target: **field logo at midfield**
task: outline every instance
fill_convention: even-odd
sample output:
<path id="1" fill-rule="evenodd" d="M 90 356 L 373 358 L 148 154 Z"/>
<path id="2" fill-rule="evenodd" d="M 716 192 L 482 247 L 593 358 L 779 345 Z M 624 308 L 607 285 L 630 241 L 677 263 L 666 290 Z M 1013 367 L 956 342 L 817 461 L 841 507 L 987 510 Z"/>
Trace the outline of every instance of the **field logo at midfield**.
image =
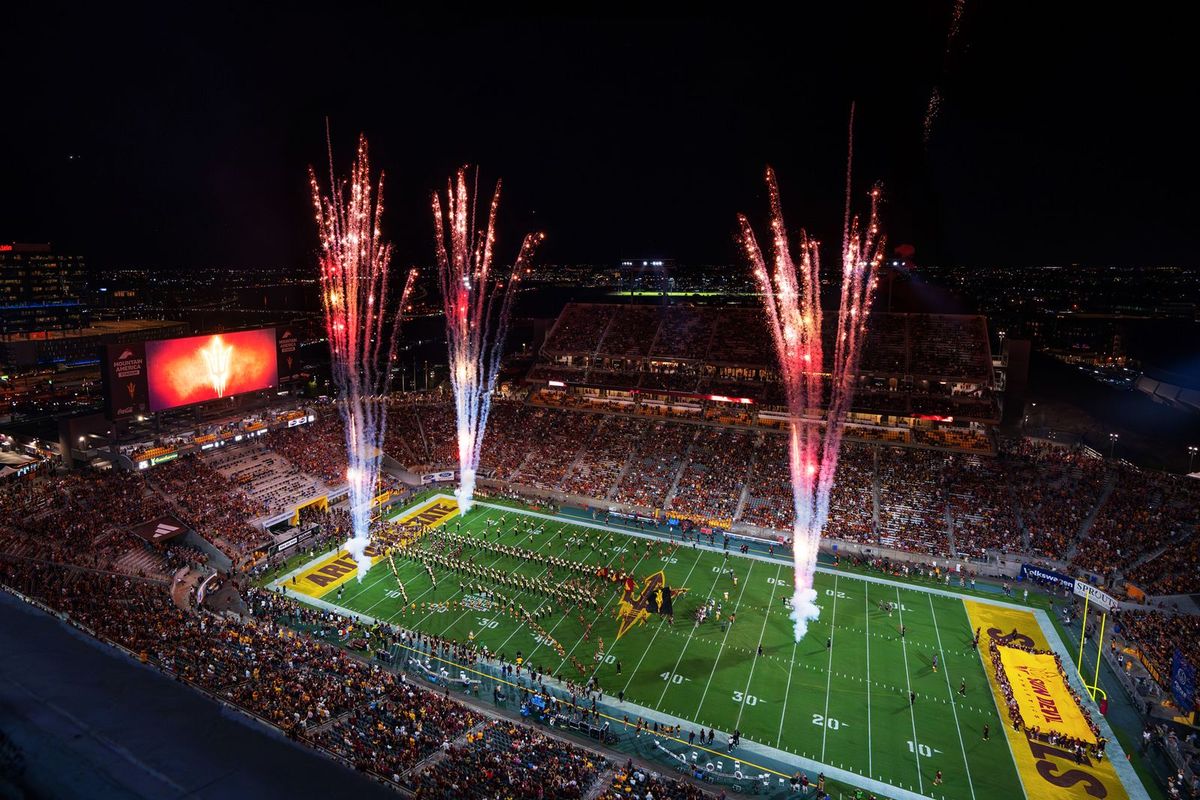
<path id="1" fill-rule="evenodd" d="M 1072 750 L 1032 739 L 1023 731 L 1015 730 L 1004 713 L 1003 727 L 1019 771 L 1027 797 L 1039 800 L 1075 800 L 1079 798 L 1126 800 L 1129 796 L 1108 759 L 1098 761 L 1085 754 L 1078 763 Z M 980 630 L 982 643 L 990 637 L 1007 637 L 1011 644 L 1036 650 L 1049 650 L 1049 644 L 1034 615 L 1027 611 L 964 600 L 972 626 Z M 1047 696 L 1053 696 L 1055 714 L 1075 704 L 1059 676 L 1056 687 L 1049 679 L 1030 686 L 1031 698 L 1021 698 L 1022 686 L 1013 687 L 1018 701 L 1040 705 L 1041 713 L 1048 714 L 1051 709 L 1044 704 Z M 999 710 L 1003 713 L 1007 705 L 985 645 L 980 646 L 984 668 Z M 1026 666 L 1031 674 L 1036 664 L 1011 661 L 1013 671 Z M 1081 717 L 1077 724 L 1087 728 Z"/>
<path id="2" fill-rule="evenodd" d="M 673 600 L 689 590 L 685 588 L 672 589 L 667 585 L 663 570 L 648 576 L 640 592 L 637 591 L 637 582 L 633 577 L 626 578 L 622 597 L 618 605 L 617 614 L 620 623 L 616 639 L 618 640 L 633 626 L 644 623 L 652 613 L 667 615 L 673 614 Z"/>
<path id="3" fill-rule="evenodd" d="M 314 597 L 319 597 L 343 584 L 356 574 L 357 566 L 352 556 L 344 550 L 339 550 L 305 569 L 286 584 L 289 589 Z M 459 512 L 456 500 L 445 498 L 438 498 L 426 502 L 410 510 L 393 522 L 400 525 L 415 524 L 433 527 L 443 524 Z M 372 560 L 372 564 L 376 563 L 385 555 L 372 544 L 363 551 Z"/>

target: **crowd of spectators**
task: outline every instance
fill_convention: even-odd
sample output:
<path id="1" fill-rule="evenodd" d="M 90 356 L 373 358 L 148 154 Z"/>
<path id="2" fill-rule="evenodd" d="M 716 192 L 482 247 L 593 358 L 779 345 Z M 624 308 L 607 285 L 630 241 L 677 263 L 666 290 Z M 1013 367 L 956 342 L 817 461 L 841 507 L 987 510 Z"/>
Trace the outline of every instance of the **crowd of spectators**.
<path id="1" fill-rule="evenodd" d="M 1068 551 L 1086 519 L 1099 502 L 1104 486 L 1106 474 L 1103 460 L 1091 456 L 1079 449 L 1025 438 L 1006 442 L 1001 454 L 1005 461 L 1013 499 L 1019 511 L 1028 539 L 1029 550 L 1042 557 L 1062 558 Z"/>
<path id="2" fill-rule="evenodd" d="M 1200 668 L 1200 617 L 1192 615 L 1167 613 L 1159 610 L 1122 610 L 1117 613 L 1117 637 L 1123 637 L 1141 657 L 1153 676 L 1164 686 L 1169 685 L 1174 654 L 1177 648 L 1192 666 Z"/>
<path id="3" fill-rule="evenodd" d="M 747 481 L 755 435 L 746 431 L 724 428 L 700 427 L 692 444 L 688 460 L 678 480 L 676 491 L 669 504 L 669 511 L 716 520 L 733 520 Z"/>
<path id="4" fill-rule="evenodd" d="M 944 482 L 948 489 L 947 504 L 953 529 L 955 550 L 960 555 L 980 557 L 988 550 L 997 550 L 1005 552 L 1023 551 L 1023 538 L 1019 522 L 1014 512 L 1013 498 L 1004 462 L 994 459 L 984 459 L 977 456 L 950 455 L 947 459 L 944 471 Z"/>
<path id="5" fill-rule="evenodd" d="M 236 561 L 251 554 L 266 542 L 267 536 L 262 529 L 248 522 L 266 512 L 266 508 L 250 499 L 243 490 L 198 457 L 189 455 L 155 468 L 149 477 L 152 483 L 173 499 L 179 516 L 199 534 Z"/>
<path id="6" fill-rule="evenodd" d="M 602 773 L 611 766 L 607 760 L 589 751 L 547 736 L 527 727 L 502 720 L 491 720 L 479 731 L 471 734 L 465 746 L 449 746 L 445 749 L 446 757 L 419 772 L 410 783 L 418 798 L 434 800 L 456 800 L 463 798 L 517 797 L 522 798 L 581 798 L 594 786 Z"/>
<path id="7" fill-rule="evenodd" d="M 1200 515 L 1200 492 L 1194 479 L 1147 471 L 1120 463 L 1115 470 L 1113 490 L 1101 506 L 1083 540 L 1079 544 L 1071 563 L 1077 567 L 1109 579 L 1119 570 L 1169 544 L 1174 547 L 1185 547 L 1189 535 L 1193 538 Z"/>
<path id="8" fill-rule="evenodd" d="M 697 430 L 694 426 L 674 424 L 659 421 L 645 427 L 639 439 L 636 452 L 632 454 L 614 496 L 618 502 L 653 509 L 662 508 L 681 466 L 691 439 Z"/>
<path id="9" fill-rule="evenodd" d="M 263 437 L 263 444 L 279 453 L 306 472 L 319 477 L 332 486 L 343 484 L 346 480 L 347 462 L 343 423 L 336 409 L 329 407 L 314 422 L 290 428 L 277 429 Z"/>
<path id="10" fill-rule="evenodd" d="M 945 513 L 946 507 L 946 493 L 943 475 L 946 457 L 943 453 L 920 449 L 885 447 L 880 450 L 877 466 L 879 485 L 879 534 L 880 544 L 930 555 L 943 556 L 950 552 Z"/>

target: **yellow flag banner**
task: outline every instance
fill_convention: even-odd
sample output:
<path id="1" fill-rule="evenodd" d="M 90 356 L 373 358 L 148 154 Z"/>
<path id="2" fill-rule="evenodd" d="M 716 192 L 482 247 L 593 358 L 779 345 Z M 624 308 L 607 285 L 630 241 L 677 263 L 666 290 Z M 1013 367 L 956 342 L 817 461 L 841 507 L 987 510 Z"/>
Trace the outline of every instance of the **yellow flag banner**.
<path id="1" fill-rule="evenodd" d="M 1032 653 L 1016 648 L 1000 645 L 998 650 L 1004 675 L 1007 679 L 1025 725 L 1044 733 L 1053 732 L 1094 745 L 1097 740 L 1059 669 L 1054 655 L 1049 653 Z"/>

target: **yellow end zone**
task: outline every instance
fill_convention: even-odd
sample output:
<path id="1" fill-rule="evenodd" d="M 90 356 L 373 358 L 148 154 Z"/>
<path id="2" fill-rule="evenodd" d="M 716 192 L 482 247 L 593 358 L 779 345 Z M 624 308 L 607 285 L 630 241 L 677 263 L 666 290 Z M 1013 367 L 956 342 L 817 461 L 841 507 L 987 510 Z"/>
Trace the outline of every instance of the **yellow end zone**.
<path id="1" fill-rule="evenodd" d="M 288 589 L 313 597 L 319 597 L 350 580 L 357 573 L 357 566 L 352 556 L 346 550 L 339 550 L 313 563 L 285 583 Z M 435 527 L 443 524 L 458 514 L 459 510 L 455 499 L 435 498 L 412 508 L 394 522 L 401 524 L 420 523 L 429 527 Z M 385 556 L 371 545 L 363 551 L 371 558 L 373 566 Z"/>
<path id="2" fill-rule="evenodd" d="M 1024 643 L 1035 649 L 1051 649 L 1034 615 L 1027 611 L 994 606 L 970 600 L 963 600 L 972 625 L 980 630 L 980 652 L 989 683 L 1002 717 L 1004 730 L 1028 798 L 1052 800 L 1074 800 L 1081 797 L 1124 799 L 1129 797 L 1108 759 L 1101 762 L 1085 757 L 1082 764 L 1077 764 L 1073 752 L 1029 739 L 1024 732 L 1015 730 L 1008 721 L 1007 704 L 998 684 L 994 667 L 987 653 L 986 643 L 988 635 L 1008 635 L 1015 631 L 1027 639 Z M 1063 702 L 1073 703 L 1072 697 L 1066 695 Z"/>

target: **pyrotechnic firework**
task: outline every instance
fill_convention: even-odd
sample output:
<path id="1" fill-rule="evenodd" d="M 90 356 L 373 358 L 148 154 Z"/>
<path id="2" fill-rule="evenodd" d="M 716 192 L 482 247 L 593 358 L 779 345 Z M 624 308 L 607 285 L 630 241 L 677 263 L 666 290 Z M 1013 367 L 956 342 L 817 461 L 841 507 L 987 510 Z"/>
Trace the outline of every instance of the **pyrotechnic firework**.
<path id="1" fill-rule="evenodd" d="M 329 144 L 330 191 L 323 196 L 315 172 L 310 167 L 310 183 L 321 245 L 320 266 L 322 301 L 331 356 L 332 375 L 340 394 L 338 404 L 345 428 L 352 535 L 344 547 L 356 560 L 360 582 L 372 564 L 364 550 L 370 542 L 369 528 L 372 502 L 376 495 L 386 423 L 386 395 L 390 387 L 391 366 L 400 324 L 417 271 L 409 272 L 397 309 L 391 314 L 386 309 L 389 287 L 390 244 L 382 239 L 383 174 L 373 188 L 366 139 L 361 136 L 349 180 L 339 180 L 334 176 L 332 148 Z"/>
<path id="2" fill-rule="evenodd" d="M 521 277 L 544 234 L 526 234 L 507 282 L 493 273 L 495 222 L 501 187 L 497 181 L 484 229 L 477 229 L 474 204 L 477 191 L 467 189 L 467 169 L 462 167 L 448 184 L 444 206 L 437 193 L 431 198 L 436 232 L 437 259 L 445 314 L 451 385 L 455 402 L 460 478 L 456 494 L 461 512 L 468 512 L 472 503 L 480 454 L 500 365 L 512 303 Z"/>
<path id="3" fill-rule="evenodd" d="M 799 263 L 792 258 L 774 171 L 768 168 L 766 178 L 770 195 L 772 268 L 768 267 L 765 256 L 745 215 L 739 215 L 742 243 L 760 287 L 789 408 L 791 426 L 789 456 L 795 514 L 793 541 L 795 568 L 792 614 L 797 642 L 806 633 L 808 622 L 819 615 L 813 582 L 820 537 L 827 520 L 844 421 L 852 396 L 874 283 L 874 274 L 883 259 L 884 243 L 878 224 L 879 187 L 872 188 L 870 214 L 865 225 L 850 213 L 848 168 L 846 208 L 843 225 L 841 293 L 831 362 L 827 362 L 822 340 L 819 243 L 800 230 Z M 829 399 L 823 434 L 816 420 L 805 422 L 804 417 L 818 412 L 827 393 Z"/>
<path id="4" fill-rule="evenodd" d="M 947 35 L 939 81 L 944 81 L 949 70 L 954 45 L 960 30 L 962 17 L 966 6 L 966 0 L 954 0 L 951 19 Z M 923 141 L 927 146 L 930 141 L 934 127 L 942 106 L 942 96 L 940 84 L 934 86 L 931 92 L 923 122 Z"/>

